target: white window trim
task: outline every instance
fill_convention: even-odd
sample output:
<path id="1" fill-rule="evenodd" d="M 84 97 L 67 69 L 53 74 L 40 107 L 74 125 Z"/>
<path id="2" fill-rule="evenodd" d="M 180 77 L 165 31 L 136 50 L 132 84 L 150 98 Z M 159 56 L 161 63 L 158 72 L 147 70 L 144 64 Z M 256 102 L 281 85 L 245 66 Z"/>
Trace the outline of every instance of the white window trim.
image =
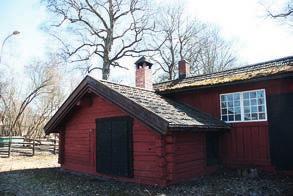
<path id="1" fill-rule="evenodd" d="M 241 123 L 258 122 L 263 122 L 267 121 L 267 113 L 266 90 L 264 89 L 255 89 L 255 90 L 237 91 L 238 92 L 223 93 L 219 95 L 220 99 L 220 119 L 222 119 L 222 103 L 221 96 L 224 95 L 228 95 L 238 93 L 240 93 L 240 104 L 241 116 L 241 120 L 239 121 L 225 121 L 225 123 Z M 255 92 L 258 91 L 264 91 L 264 100 L 265 112 L 264 110 L 265 115 L 265 119 L 253 120 L 244 120 L 244 107 L 243 94 L 246 92 Z"/>

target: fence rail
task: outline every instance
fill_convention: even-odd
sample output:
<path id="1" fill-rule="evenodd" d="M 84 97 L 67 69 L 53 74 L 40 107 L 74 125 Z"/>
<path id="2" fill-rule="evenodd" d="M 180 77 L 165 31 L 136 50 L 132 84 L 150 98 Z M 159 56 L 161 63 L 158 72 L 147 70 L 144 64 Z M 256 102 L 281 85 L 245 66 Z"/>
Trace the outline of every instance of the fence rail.
<path id="1" fill-rule="evenodd" d="M 6 142 L 1 142 L 0 145 L 0 155 L 1 157 L 5 156 L 6 157 L 10 157 L 12 152 L 20 153 L 23 154 L 33 156 L 37 153 L 35 152 L 50 152 L 54 154 L 58 153 L 59 149 L 58 141 L 56 140 L 36 140 L 28 139 L 27 141 L 21 142 L 10 142 L 12 141 Z"/>

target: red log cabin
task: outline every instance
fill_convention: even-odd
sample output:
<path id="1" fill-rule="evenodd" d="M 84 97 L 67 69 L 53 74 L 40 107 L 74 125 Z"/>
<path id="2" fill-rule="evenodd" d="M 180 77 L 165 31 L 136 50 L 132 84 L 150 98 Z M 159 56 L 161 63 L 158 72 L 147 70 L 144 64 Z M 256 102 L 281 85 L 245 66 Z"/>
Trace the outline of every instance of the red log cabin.
<path id="1" fill-rule="evenodd" d="M 59 133 L 60 141 L 59 163 L 63 169 L 133 182 L 163 186 L 188 180 L 199 176 L 208 174 L 222 167 L 247 168 L 257 168 L 270 171 L 293 171 L 293 125 L 292 121 L 293 113 L 293 57 L 289 57 L 200 76 L 189 76 L 189 67 L 187 62 L 183 60 L 179 62 L 179 79 L 152 85 L 151 76 L 151 70 L 152 64 L 143 57 L 136 62 L 136 87 L 133 87 L 96 79 L 86 76 L 83 80 L 44 127 L 46 134 Z"/>

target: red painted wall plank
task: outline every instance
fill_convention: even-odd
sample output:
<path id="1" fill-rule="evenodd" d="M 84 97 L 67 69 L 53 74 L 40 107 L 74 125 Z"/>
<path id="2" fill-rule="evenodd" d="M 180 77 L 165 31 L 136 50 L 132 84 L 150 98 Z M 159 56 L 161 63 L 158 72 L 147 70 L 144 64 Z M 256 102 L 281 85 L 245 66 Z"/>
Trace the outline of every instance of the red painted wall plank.
<path id="1" fill-rule="evenodd" d="M 206 163 L 205 146 L 205 133 L 175 133 L 171 135 L 174 139 L 168 139 L 168 143 L 166 147 L 166 156 L 165 158 L 167 162 L 167 171 L 168 175 L 169 183 L 175 183 L 194 178 L 194 177 L 205 174 Z"/>
<path id="2" fill-rule="evenodd" d="M 96 173 L 96 150 L 96 127 L 95 122 L 96 118 L 123 116 L 129 115 L 128 114 L 113 104 L 98 96 L 93 96 L 93 105 L 83 104 L 83 100 L 78 109 L 75 109 L 66 123 L 64 141 L 64 162 L 62 165 L 63 168 L 70 170 L 88 173 L 96 175 L 104 175 L 102 174 Z M 134 118 L 133 125 L 133 150 L 134 158 L 133 162 L 134 170 L 134 177 L 132 178 L 112 177 L 116 179 L 123 179 L 129 181 L 149 184 L 155 184 L 164 185 L 166 180 L 164 176 L 163 168 L 160 166 L 162 155 L 160 150 L 158 151 L 158 145 L 161 146 L 161 136 L 139 121 Z"/>
<path id="3" fill-rule="evenodd" d="M 221 137 L 220 144 L 220 154 L 225 164 L 229 166 L 252 166 L 266 167 L 271 165 L 269 155 L 269 145 L 268 126 L 268 122 L 244 122 L 240 123 L 234 123 L 231 131 L 226 133 Z M 234 92 L 261 89 L 265 89 L 267 98 L 271 95 L 287 92 L 293 92 L 293 79 L 280 79 L 276 80 L 267 81 L 227 86 L 205 89 L 194 90 L 189 92 L 179 92 L 170 97 L 195 107 L 220 119 L 220 94 Z"/>

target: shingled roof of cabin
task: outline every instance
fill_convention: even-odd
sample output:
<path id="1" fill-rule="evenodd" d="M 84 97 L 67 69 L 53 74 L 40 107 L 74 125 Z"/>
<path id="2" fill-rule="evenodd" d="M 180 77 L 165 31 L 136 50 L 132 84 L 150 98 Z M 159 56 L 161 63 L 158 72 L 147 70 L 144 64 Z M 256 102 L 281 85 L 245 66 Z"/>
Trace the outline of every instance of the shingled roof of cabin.
<path id="1" fill-rule="evenodd" d="M 289 73 L 293 73 L 293 56 L 288 57 L 256 64 L 246 66 L 209 74 L 202 75 L 190 77 L 183 79 L 178 79 L 170 81 L 155 84 L 154 88 L 157 92 L 164 93 L 173 91 L 190 89 L 204 87 L 208 87 L 227 84 L 244 81 L 246 82 L 250 80 L 254 80 L 264 78 L 262 79 L 266 79 L 270 77 L 284 74 Z"/>
<path id="2" fill-rule="evenodd" d="M 81 97 L 90 92 L 101 96 L 119 106 L 131 115 L 147 124 L 159 132 L 164 134 L 168 131 L 197 130 L 200 128 L 208 128 L 207 130 L 223 129 L 227 129 L 230 127 L 223 122 L 207 114 L 200 112 L 200 111 L 180 103 L 178 103 L 161 96 L 153 91 L 143 89 L 109 82 L 101 80 L 97 80 L 89 76 L 87 76 L 79 85 L 63 104 L 45 126 L 44 129 L 47 134 L 54 132 L 58 132 L 60 125 L 65 117 L 81 98 Z"/>

